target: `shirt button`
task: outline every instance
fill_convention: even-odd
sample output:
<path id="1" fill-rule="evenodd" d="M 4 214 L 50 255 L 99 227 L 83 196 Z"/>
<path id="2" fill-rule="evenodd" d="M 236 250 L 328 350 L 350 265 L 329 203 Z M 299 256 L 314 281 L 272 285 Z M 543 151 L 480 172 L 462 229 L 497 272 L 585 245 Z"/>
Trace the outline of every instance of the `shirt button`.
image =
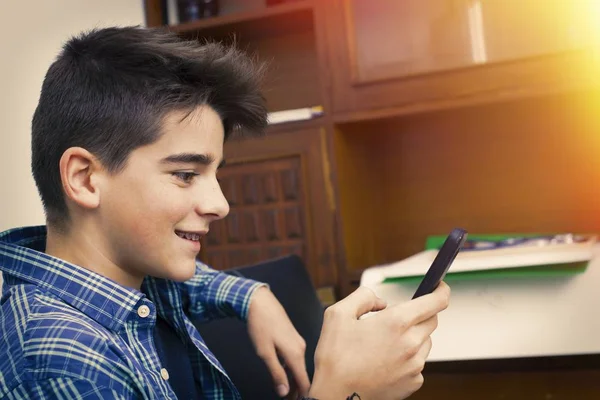
<path id="1" fill-rule="evenodd" d="M 162 368 L 160 372 L 161 373 L 161 377 L 165 380 L 168 380 L 169 378 L 169 374 L 167 370 L 168 369 Z"/>
<path id="2" fill-rule="evenodd" d="M 150 315 L 150 310 L 148 306 L 144 305 L 143 305 L 138 308 L 137 312 L 139 316 L 139 317 L 144 318 L 148 317 L 149 313 Z"/>

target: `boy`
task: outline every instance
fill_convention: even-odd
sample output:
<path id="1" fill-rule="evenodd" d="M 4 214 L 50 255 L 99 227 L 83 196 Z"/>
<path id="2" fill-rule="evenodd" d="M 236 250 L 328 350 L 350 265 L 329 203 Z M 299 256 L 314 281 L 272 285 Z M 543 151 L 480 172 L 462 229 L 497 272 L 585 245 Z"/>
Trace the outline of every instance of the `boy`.
<path id="1" fill-rule="evenodd" d="M 266 108 L 259 90 L 260 69 L 239 51 L 216 44 L 180 41 L 175 35 L 158 30 L 128 27 L 97 29 L 70 40 L 47 73 L 32 124 L 32 170 L 46 212 L 47 226 L 14 229 L 0 234 L 0 269 L 5 276 L 0 311 L 0 354 L 7 355 L 0 360 L 0 398 L 237 399 L 237 391 L 190 321 L 233 315 L 247 321 L 249 332 L 259 355 L 264 359 L 282 397 L 291 391 L 278 354 L 291 370 L 300 393 L 321 399 L 345 398 L 355 392 L 365 398 L 404 398 L 421 386 L 423 365 L 431 346 L 430 335 L 437 325 L 437 314 L 447 306 L 449 291 L 443 284 L 434 294 L 384 310 L 385 304 L 363 287 L 328 310 L 317 350 L 314 383 L 309 383 L 304 364 L 304 344 L 282 308 L 264 284 L 219 273 L 196 261 L 201 238 L 208 233 L 210 223 L 226 216 L 229 209 L 215 176 L 223 161 L 223 142 L 236 130 L 259 132 L 266 126 Z M 369 310 L 382 312 L 365 320 L 357 319 Z M 392 372 L 383 374 L 376 367 Z"/>

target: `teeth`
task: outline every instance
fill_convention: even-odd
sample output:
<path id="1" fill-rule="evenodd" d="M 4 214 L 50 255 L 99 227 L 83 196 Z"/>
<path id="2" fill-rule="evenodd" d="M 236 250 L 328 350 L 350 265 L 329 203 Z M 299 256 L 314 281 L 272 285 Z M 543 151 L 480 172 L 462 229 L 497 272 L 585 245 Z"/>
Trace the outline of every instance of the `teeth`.
<path id="1" fill-rule="evenodd" d="M 196 240 L 196 238 L 197 234 L 190 233 L 186 233 L 185 235 L 186 239 L 192 240 Z"/>
<path id="2" fill-rule="evenodd" d="M 195 233 L 181 232 L 176 232 L 176 233 L 179 237 L 184 238 L 189 240 L 198 241 L 200 240 L 200 235 Z"/>

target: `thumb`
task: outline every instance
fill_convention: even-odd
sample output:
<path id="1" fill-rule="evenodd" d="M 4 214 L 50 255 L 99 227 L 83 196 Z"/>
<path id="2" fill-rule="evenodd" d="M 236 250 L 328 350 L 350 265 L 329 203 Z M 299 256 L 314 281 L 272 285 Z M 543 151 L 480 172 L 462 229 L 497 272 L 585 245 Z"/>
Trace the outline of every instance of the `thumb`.
<path id="1" fill-rule="evenodd" d="M 373 311 L 379 311 L 386 308 L 387 304 L 384 300 L 375 295 L 373 291 L 367 287 L 361 286 L 345 298 L 338 303 L 338 307 L 345 312 L 352 315 L 357 318 L 358 318 L 367 313 Z"/>
<path id="2" fill-rule="evenodd" d="M 285 371 L 278 358 L 274 348 L 263 355 L 262 358 L 268 368 L 274 383 L 275 389 L 279 396 L 283 397 L 287 395 L 289 391 L 289 385 L 287 375 Z"/>

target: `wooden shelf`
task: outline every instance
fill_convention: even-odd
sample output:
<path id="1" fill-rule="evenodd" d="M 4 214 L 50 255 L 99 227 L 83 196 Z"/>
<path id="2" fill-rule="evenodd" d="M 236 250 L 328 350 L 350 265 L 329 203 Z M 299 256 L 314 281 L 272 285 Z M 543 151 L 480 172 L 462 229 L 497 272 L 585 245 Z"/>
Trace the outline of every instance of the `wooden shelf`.
<path id="1" fill-rule="evenodd" d="M 167 28 L 184 36 L 212 37 L 217 38 L 229 36 L 233 34 L 243 36 L 244 38 L 262 36 L 267 36 L 308 29 L 312 29 L 312 22 L 314 4 L 312 0 L 299 0 L 290 3 L 232 14 L 213 17 L 171 26 Z"/>
<path id="2" fill-rule="evenodd" d="M 177 25 L 171 25 L 166 28 L 187 39 L 198 40 L 218 41 L 230 44 L 234 41 L 236 47 L 257 58 L 267 66 L 267 72 L 264 81 L 263 92 L 270 112 L 307 107 L 317 104 L 322 104 L 316 32 L 314 28 L 315 0 L 296 0 L 288 3 L 269 7 L 253 8 L 212 17 Z M 251 7 L 240 0 L 238 6 Z M 277 127 L 276 131 L 283 130 Z"/>

